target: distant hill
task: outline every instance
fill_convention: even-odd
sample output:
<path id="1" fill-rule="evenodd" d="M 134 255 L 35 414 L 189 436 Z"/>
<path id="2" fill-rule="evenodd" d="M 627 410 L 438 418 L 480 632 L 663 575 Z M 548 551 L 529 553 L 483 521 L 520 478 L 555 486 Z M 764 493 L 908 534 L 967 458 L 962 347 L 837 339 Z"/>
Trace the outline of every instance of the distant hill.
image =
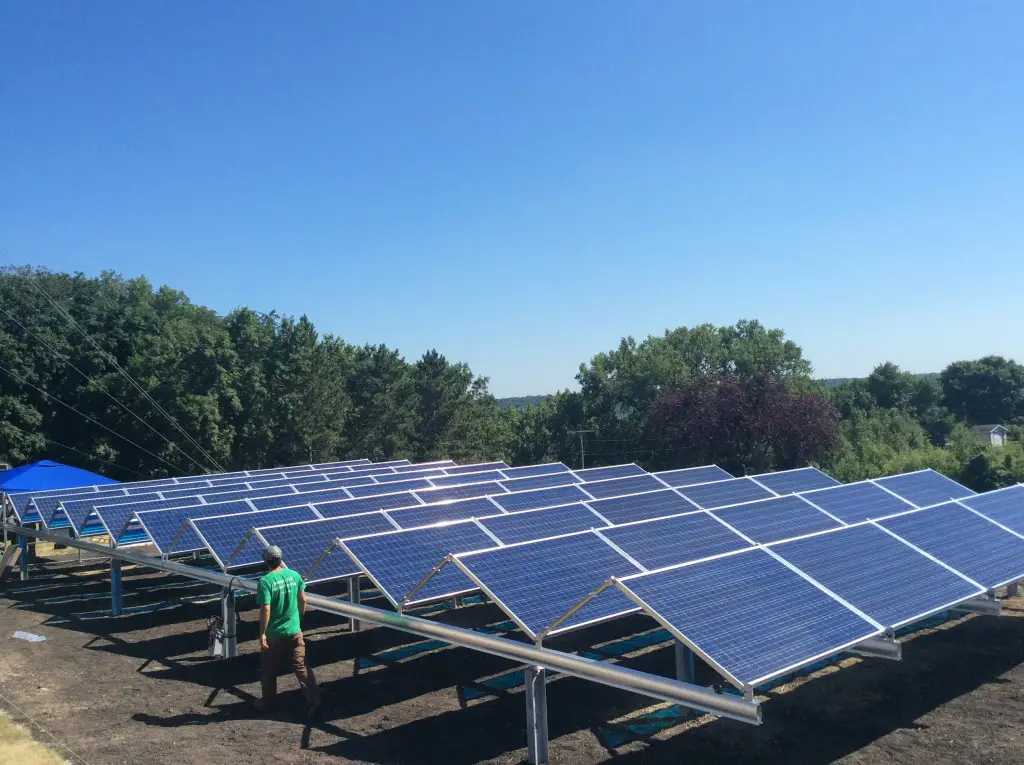
<path id="1" fill-rule="evenodd" d="M 502 398 L 497 399 L 498 406 L 503 409 L 508 408 L 523 409 L 540 404 L 550 396 L 546 395 L 536 395 Z"/>

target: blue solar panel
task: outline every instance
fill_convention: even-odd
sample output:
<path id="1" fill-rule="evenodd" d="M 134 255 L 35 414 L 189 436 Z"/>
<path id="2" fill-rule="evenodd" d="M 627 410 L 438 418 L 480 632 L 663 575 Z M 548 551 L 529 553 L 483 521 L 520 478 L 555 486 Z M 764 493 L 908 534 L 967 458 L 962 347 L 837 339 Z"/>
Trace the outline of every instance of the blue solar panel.
<path id="1" fill-rule="evenodd" d="M 341 488 L 302 492 L 295 494 L 258 498 L 250 500 L 254 507 L 259 510 L 281 508 L 293 506 L 300 504 L 312 504 L 322 502 L 330 502 L 350 498 L 347 488 Z"/>
<path id="2" fill-rule="evenodd" d="M 695 505 L 670 488 L 661 490 L 588 502 L 591 507 L 614 524 L 620 524 L 689 512 L 696 510 Z"/>
<path id="3" fill-rule="evenodd" d="M 435 486 L 439 487 L 452 486 L 489 481 L 497 481 L 504 480 L 504 475 L 496 470 L 485 471 L 469 473 L 463 473 L 433 478 L 431 479 L 431 483 Z"/>
<path id="4" fill-rule="evenodd" d="M 911 504 L 869 482 L 860 482 L 801 494 L 805 499 L 847 523 L 857 523 L 864 520 L 900 513 L 913 508 Z"/>
<path id="5" fill-rule="evenodd" d="M 672 627 L 720 667 L 738 685 L 758 685 L 882 633 L 882 631 L 810 583 L 761 548 L 629 579 L 622 583 L 652 610 L 664 625 Z"/>
<path id="6" fill-rule="evenodd" d="M 97 512 L 101 518 L 107 530 L 116 538 L 120 536 L 134 513 L 144 511 L 196 506 L 201 504 L 199 497 L 187 497 L 169 500 L 161 500 L 133 503 L 119 503 L 115 505 L 98 507 Z"/>
<path id="7" fill-rule="evenodd" d="M 607 526 L 602 520 L 581 503 L 567 505 L 538 510 L 526 511 L 484 519 L 479 522 L 505 544 L 513 544 L 582 531 Z"/>
<path id="8" fill-rule="evenodd" d="M 390 531 L 394 528 L 380 512 L 354 516 L 313 521 L 277 526 L 263 527 L 258 530 L 268 544 L 280 547 L 283 553 L 283 560 L 287 566 L 306 576 L 334 540 Z M 334 553 L 326 557 L 321 565 L 308 577 L 309 581 L 323 581 L 362 573 L 347 555 Z M 244 550 L 248 554 L 248 547 L 255 547 L 257 556 L 262 554 L 262 545 L 252 537 Z"/>
<path id="9" fill-rule="evenodd" d="M 376 481 L 380 484 L 397 482 L 410 480 L 416 478 L 440 477 L 446 475 L 443 469 L 436 468 L 431 469 L 412 471 L 401 473 L 394 473 L 383 475 L 375 476 Z"/>
<path id="10" fill-rule="evenodd" d="M 663 471 L 654 474 L 672 487 L 679 487 L 730 479 L 734 477 L 730 474 L 716 465 Z"/>
<path id="11" fill-rule="evenodd" d="M 61 507 L 72 526 L 77 532 L 84 526 L 87 518 L 93 514 L 97 506 L 107 504 L 113 505 L 120 504 L 139 504 L 154 500 L 161 503 L 156 493 L 151 493 L 132 496 L 120 495 L 110 496 L 98 493 L 86 499 L 79 499 L 61 502 Z M 166 504 L 153 508 L 143 508 L 146 509 L 158 509 L 162 507 L 175 506 Z"/>
<path id="12" fill-rule="evenodd" d="M 445 526 L 435 526 L 350 540 L 344 543 L 384 595 L 396 606 L 447 554 L 493 547 L 494 541 L 472 521 Z M 428 600 L 474 590 L 475 586 L 455 566 L 448 566 L 415 595 L 415 601 Z"/>
<path id="13" fill-rule="evenodd" d="M 500 494 L 504 493 L 504 488 L 497 482 L 485 482 L 455 486 L 451 486 L 414 492 L 425 503 L 430 503 Z"/>
<path id="14" fill-rule="evenodd" d="M 948 503 L 923 510 L 911 512 L 878 523 L 933 556 L 956 569 L 987 588 L 993 589 L 1024 578 L 1024 539 L 1001 528 L 992 522 L 955 503 Z"/>
<path id="15" fill-rule="evenodd" d="M 500 481 L 507 491 L 513 492 L 567 485 L 582 482 L 579 478 L 567 471 L 511 479 Z"/>
<path id="16" fill-rule="evenodd" d="M 393 483 L 375 484 L 371 484 L 353 487 L 349 487 L 350 493 L 355 497 L 366 497 L 399 492 L 409 492 L 419 489 L 432 488 L 428 479 L 421 479 L 413 478 Z"/>
<path id="17" fill-rule="evenodd" d="M 52 518 L 62 503 L 80 500 L 88 500 L 101 497 L 126 497 L 124 490 L 116 489 L 96 492 L 77 492 L 73 494 L 69 494 L 50 496 L 34 496 L 33 503 L 36 511 L 41 518 L 48 520 Z"/>
<path id="18" fill-rule="evenodd" d="M 406 460 L 404 461 L 395 461 L 384 463 L 377 463 L 379 464 L 389 466 L 399 473 L 420 470 L 426 468 L 444 468 L 445 470 L 456 467 L 456 463 L 450 460 L 443 460 L 424 463 L 413 464 Z"/>
<path id="19" fill-rule="evenodd" d="M 338 517 L 368 512 L 417 506 L 421 504 L 411 492 L 402 492 L 400 493 L 383 495 L 333 502 L 315 504 L 316 509 L 326 517 Z"/>
<path id="20" fill-rule="evenodd" d="M 714 510 L 715 515 L 755 542 L 763 544 L 789 538 L 840 527 L 842 524 L 805 502 L 799 496 L 786 496 Z"/>
<path id="21" fill-rule="evenodd" d="M 459 560 L 505 608 L 534 637 L 611 577 L 635 574 L 639 569 L 594 534 L 583 533 L 529 544 L 498 548 L 475 554 L 459 556 Z M 618 591 L 604 594 L 557 628 L 566 629 L 585 623 L 634 611 L 637 607 Z M 441 574 L 455 566 L 447 565 Z"/>
<path id="22" fill-rule="evenodd" d="M 142 512 L 135 514 L 159 552 L 164 553 L 201 551 L 204 547 L 199 537 L 187 527 L 175 546 L 174 541 L 186 520 L 194 515 L 226 514 L 251 511 L 251 506 L 242 499 L 230 502 L 219 503 L 215 506 L 209 505 Z"/>
<path id="23" fill-rule="evenodd" d="M 579 487 L 596 499 L 624 496 L 657 490 L 665 488 L 664 483 L 650 474 L 638 476 L 584 483 Z"/>
<path id="24" fill-rule="evenodd" d="M 563 463 L 548 463 L 546 464 L 526 466 L 508 468 L 501 470 L 510 479 L 512 479 L 569 472 L 568 468 Z"/>
<path id="25" fill-rule="evenodd" d="M 1020 534 L 1024 534 L 1024 486 L 1017 485 L 1007 488 L 981 494 L 961 500 L 964 504 Z"/>
<path id="26" fill-rule="evenodd" d="M 776 545 L 771 549 L 846 601 L 886 627 L 895 628 L 911 623 L 981 593 L 984 589 L 973 584 L 871 524 L 864 524 Z"/>
<path id="27" fill-rule="evenodd" d="M 503 470 L 508 467 L 504 462 L 491 462 L 489 463 L 481 463 L 473 465 L 455 466 L 446 469 L 447 474 L 453 476 L 462 474 L 477 473 L 484 471 Z M 505 476 L 497 476 L 500 478 Z"/>
<path id="28" fill-rule="evenodd" d="M 391 511 L 390 516 L 404 529 L 412 528 L 450 521 L 462 520 L 498 514 L 503 511 L 487 497 L 477 497 L 445 503 L 425 505 Z"/>
<path id="29" fill-rule="evenodd" d="M 975 492 L 944 476 L 930 469 L 917 472 L 875 479 L 875 483 L 882 486 L 909 501 L 921 507 L 942 503 L 950 500 L 973 496 Z"/>
<path id="30" fill-rule="evenodd" d="M 747 478 L 740 478 L 689 486 L 678 489 L 679 492 L 704 509 L 712 509 L 729 505 L 769 498 L 775 495 L 771 492 L 765 489 Z"/>
<path id="31" fill-rule="evenodd" d="M 689 514 L 610 528 L 600 532 L 608 539 L 640 564 L 649 570 L 671 566 L 750 547 L 750 543 L 729 529 L 708 513 L 698 511 Z"/>
<path id="32" fill-rule="evenodd" d="M 259 525 L 282 524 L 318 519 L 317 515 L 310 507 L 293 507 L 291 508 L 209 517 L 193 517 L 192 522 L 209 550 L 222 568 L 231 567 L 239 567 L 256 564 L 261 561 L 261 551 L 252 546 L 248 545 L 232 559 L 232 555 L 252 528 Z"/>
<path id="33" fill-rule="evenodd" d="M 578 502 L 589 498 L 574 485 L 571 485 L 495 496 L 494 500 L 506 510 L 511 512 L 521 510 L 534 509 Z"/>
<path id="34" fill-rule="evenodd" d="M 812 467 L 808 467 L 774 473 L 769 473 L 753 476 L 757 482 L 780 495 L 802 492 L 842 485 L 839 481 Z"/>
<path id="35" fill-rule="evenodd" d="M 616 478 L 622 478 L 637 475 L 647 475 L 648 473 L 640 467 L 634 464 L 619 465 L 578 470 L 573 472 L 586 482 L 597 481 Z"/>
<path id="36" fill-rule="evenodd" d="M 245 499 L 255 499 L 265 497 L 275 497 L 289 494 L 293 496 L 297 493 L 291 485 L 277 486 L 246 490 L 224 491 L 218 491 L 215 493 L 204 493 L 203 496 L 206 502 L 210 504 Z"/>

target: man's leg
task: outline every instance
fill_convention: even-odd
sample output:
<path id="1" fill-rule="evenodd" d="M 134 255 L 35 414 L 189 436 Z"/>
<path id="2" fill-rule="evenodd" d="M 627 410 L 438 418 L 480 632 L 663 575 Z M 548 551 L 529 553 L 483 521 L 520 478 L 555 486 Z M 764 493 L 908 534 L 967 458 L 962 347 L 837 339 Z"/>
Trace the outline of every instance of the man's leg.
<path id="1" fill-rule="evenodd" d="M 268 707 L 272 705 L 276 697 L 277 689 L 277 678 L 281 659 L 288 646 L 287 638 L 283 639 L 268 639 L 269 648 L 261 651 L 260 657 L 261 663 L 261 678 L 263 706 Z"/>
<path id="2" fill-rule="evenodd" d="M 312 670 L 306 664 L 304 636 L 300 633 L 287 639 L 291 641 L 292 653 L 291 657 L 294 673 L 311 709 L 317 707 L 320 701 L 320 693 Z"/>

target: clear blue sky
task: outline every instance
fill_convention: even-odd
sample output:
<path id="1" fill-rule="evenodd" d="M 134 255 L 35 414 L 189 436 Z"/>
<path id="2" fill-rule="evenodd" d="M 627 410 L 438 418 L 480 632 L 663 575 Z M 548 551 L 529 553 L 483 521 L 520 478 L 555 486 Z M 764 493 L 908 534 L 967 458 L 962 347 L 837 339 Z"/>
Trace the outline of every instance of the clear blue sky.
<path id="1" fill-rule="evenodd" d="M 787 331 L 823 376 L 860 376 L 885 359 L 915 371 L 936 371 L 953 359 L 999 353 L 1024 359 L 1019 306 L 1024 277 L 1024 4 L 1012 2 L 818 2 L 365 2 L 72 2 L 1 0 L 0 247 L 15 261 L 92 274 L 108 268 L 185 290 L 195 301 L 225 312 L 238 305 L 310 316 L 318 327 L 356 343 L 386 343 L 413 359 L 431 346 L 489 376 L 496 395 L 540 393 L 571 385 L 578 364 L 630 334 L 640 337 L 676 326 L 754 318 Z"/>

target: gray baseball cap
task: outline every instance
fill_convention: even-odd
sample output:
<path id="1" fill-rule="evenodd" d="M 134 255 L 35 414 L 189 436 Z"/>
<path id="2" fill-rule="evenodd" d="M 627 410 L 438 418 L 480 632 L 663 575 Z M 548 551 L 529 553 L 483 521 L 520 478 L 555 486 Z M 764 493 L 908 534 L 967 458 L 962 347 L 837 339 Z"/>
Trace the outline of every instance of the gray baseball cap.
<path id="1" fill-rule="evenodd" d="M 281 549 L 275 545 L 271 545 L 263 550 L 263 559 L 265 563 L 269 563 L 279 561 L 282 559 L 283 555 Z"/>

